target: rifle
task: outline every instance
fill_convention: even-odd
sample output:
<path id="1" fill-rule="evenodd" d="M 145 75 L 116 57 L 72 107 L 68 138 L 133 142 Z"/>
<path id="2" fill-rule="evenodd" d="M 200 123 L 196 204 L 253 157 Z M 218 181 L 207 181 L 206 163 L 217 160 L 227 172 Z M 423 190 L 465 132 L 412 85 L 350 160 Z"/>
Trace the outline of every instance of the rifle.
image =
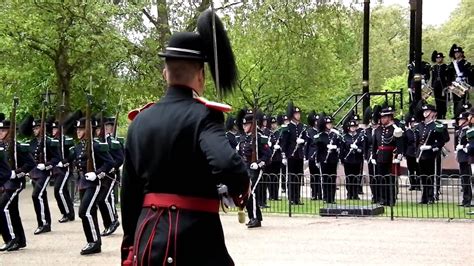
<path id="1" fill-rule="evenodd" d="M 95 172 L 95 162 L 93 152 L 93 138 L 92 125 L 91 116 L 92 96 L 91 91 L 86 95 L 87 101 L 86 115 L 85 128 L 85 133 L 86 159 L 87 157 L 86 166 L 87 172 Z"/>
<path id="2" fill-rule="evenodd" d="M 359 141 L 361 136 L 362 136 L 362 137 L 366 135 L 365 129 L 363 129 L 360 133 L 359 135 L 353 143 L 354 144 L 356 144 L 356 146 Z M 348 160 L 346 159 L 348 158 L 350 154 L 354 152 L 354 149 L 352 148 L 351 147 L 349 151 L 344 158 L 344 160 Z"/>
<path id="3" fill-rule="evenodd" d="M 105 132 L 104 115 L 104 109 L 106 104 L 104 100 L 101 110 L 100 115 L 100 132 L 98 137 L 100 142 L 105 143 L 106 141 Z"/>
<path id="4" fill-rule="evenodd" d="M 113 129 L 113 133 L 112 134 L 115 140 L 116 138 L 117 140 L 117 131 L 118 125 L 119 113 L 121 109 L 122 103 L 122 95 L 121 95 L 118 106 L 117 107 Z"/>
<path id="5" fill-rule="evenodd" d="M 47 137 L 46 130 L 46 123 L 45 119 L 46 111 L 47 100 L 49 95 L 49 90 L 47 89 L 45 96 L 45 98 L 42 103 L 41 119 L 40 126 L 40 130 L 39 137 L 40 135 L 40 140 L 38 144 L 41 148 L 41 153 L 40 151 L 38 163 L 43 163 L 43 164 L 47 162 L 47 158 L 46 143 L 47 143 L 46 138 Z"/>
<path id="6" fill-rule="evenodd" d="M 10 147 L 9 152 L 9 163 L 12 170 L 16 170 L 18 166 L 17 163 L 17 149 L 16 145 L 17 141 L 16 130 L 16 113 L 17 107 L 19 103 L 19 98 L 15 96 L 13 99 L 13 103 L 11 115 L 10 120 L 11 122 L 9 130 L 10 141 L 9 146 Z"/>
<path id="7" fill-rule="evenodd" d="M 60 138 L 60 143 L 59 141 L 60 147 L 60 151 L 62 160 L 66 159 L 65 158 L 65 152 L 64 143 L 65 139 L 64 128 L 64 124 L 65 104 L 65 91 L 63 91 L 62 94 L 62 102 L 60 106 L 59 107 L 59 112 L 58 123 Z"/>

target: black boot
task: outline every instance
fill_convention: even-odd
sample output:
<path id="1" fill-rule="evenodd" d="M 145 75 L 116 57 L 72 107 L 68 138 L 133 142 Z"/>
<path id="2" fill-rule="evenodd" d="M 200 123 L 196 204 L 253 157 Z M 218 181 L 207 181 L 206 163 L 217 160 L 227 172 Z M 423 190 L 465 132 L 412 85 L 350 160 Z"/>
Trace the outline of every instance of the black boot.
<path id="1" fill-rule="evenodd" d="M 13 239 L 11 240 L 7 243 L 6 243 L 0 247 L 0 251 L 6 251 L 13 247 L 18 242 L 17 239 Z"/>
<path id="2" fill-rule="evenodd" d="M 261 227 L 261 223 L 260 221 L 256 219 L 252 219 L 251 222 L 250 220 L 247 226 L 249 228 L 254 228 Z"/>
<path id="3" fill-rule="evenodd" d="M 50 232 L 51 230 L 51 226 L 49 224 L 45 224 L 45 225 L 38 227 L 34 232 L 35 235 L 42 234 L 40 233 Z"/>
<path id="4" fill-rule="evenodd" d="M 101 252 L 101 244 L 98 240 L 97 242 L 93 242 L 87 243 L 85 247 L 81 250 L 80 254 L 82 255 L 86 255 L 90 254 L 99 253 Z"/>

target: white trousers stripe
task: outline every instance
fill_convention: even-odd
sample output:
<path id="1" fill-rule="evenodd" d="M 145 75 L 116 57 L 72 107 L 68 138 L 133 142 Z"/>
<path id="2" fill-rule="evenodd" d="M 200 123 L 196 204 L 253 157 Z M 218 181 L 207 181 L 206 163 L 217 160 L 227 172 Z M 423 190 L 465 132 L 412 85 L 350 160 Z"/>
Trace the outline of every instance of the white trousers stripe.
<path id="1" fill-rule="evenodd" d="M 20 187 L 14 192 L 7 203 L 4 208 L 4 212 L 6 217 L 7 226 L 11 237 L 11 239 L 15 239 L 15 235 L 12 223 L 10 214 L 9 207 L 14 198 L 17 197 L 22 188 Z"/>
<path id="2" fill-rule="evenodd" d="M 69 169 L 67 169 L 67 170 L 64 177 L 59 190 L 59 194 L 63 205 L 67 214 L 70 214 L 69 208 L 67 204 L 65 199 L 63 189 L 64 191 L 64 187 L 67 182 L 69 175 Z"/>
<path id="3" fill-rule="evenodd" d="M 96 204 L 96 200 L 97 196 L 99 193 L 101 185 L 100 180 L 99 183 L 96 187 L 95 193 L 94 194 L 90 202 L 85 214 L 89 222 L 91 230 L 92 235 L 94 242 L 98 240 L 98 238 L 96 230 L 93 219 L 90 212 L 94 204 Z"/>
<path id="4" fill-rule="evenodd" d="M 52 176 L 48 176 L 45 181 L 41 190 L 38 196 L 38 198 L 40 205 L 40 210 L 41 218 L 43 225 L 46 225 L 47 223 L 45 213 L 45 209 L 43 197 L 42 197 L 45 190 L 49 183 L 50 177 Z"/>
<path id="5" fill-rule="evenodd" d="M 115 221 L 115 218 L 113 209 L 108 199 L 109 199 L 110 196 L 115 184 L 115 180 L 112 180 L 112 182 L 107 193 L 105 197 L 105 203 L 107 207 L 109 214 L 110 218 L 112 222 Z"/>

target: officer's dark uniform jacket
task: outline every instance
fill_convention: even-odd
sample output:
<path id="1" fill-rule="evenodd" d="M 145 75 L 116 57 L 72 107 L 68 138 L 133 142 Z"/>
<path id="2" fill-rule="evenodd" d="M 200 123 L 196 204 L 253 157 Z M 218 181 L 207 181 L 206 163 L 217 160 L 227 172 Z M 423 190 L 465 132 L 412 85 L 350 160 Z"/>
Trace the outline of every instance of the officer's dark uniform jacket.
<path id="1" fill-rule="evenodd" d="M 63 164 L 67 164 L 68 162 L 69 152 L 72 147 L 74 147 L 74 142 L 73 138 L 64 135 L 63 140 L 63 148 L 61 148 L 61 146 L 58 147 L 58 153 L 59 159 Z M 56 176 L 61 175 L 59 176 L 64 176 L 67 170 L 70 166 L 70 165 L 66 167 L 54 167 L 53 170 L 53 175 Z M 60 136 L 54 137 L 54 141 L 58 141 L 59 145 L 60 145 Z"/>
<path id="2" fill-rule="evenodd" d="M 314 160 L 316 159 L 317 151 L 317 145 L 315 139 L 314 141 L 314 137 L 318 134 L 318 130 L 316 128 L 312 127 L 307 129 L 307 136 L 308 138 L 307 143 L 305 147 L 305 158 L 308 160 Z"/>
<path id="3" fill-rule="evenodd" d="M 99 178 L 93 181 L 89 181 L 85 179 L 85 175 L 87 172 L 87 157 L 85 141 L 81 140 L 76 146 L 70 148 L 69 161 L 74 161 L 74 165 L 77 170 L 79 174 L 79 184 L 78 186 L 81 191 L 88 188 L 95 187 L 100 183 Z M 109 173 L 112 168 L 113 168 L 114 162 L 108 151 L 109 151 L 108 143 L 101 143 L 95 139 L 93 142 L 93 155 L 95 163 L 95 172 L 97 175 L 101 173 Z M 105 180 L 108 177 L 104 177 Z"/>
<path id="4" fill-rule="evenodd" d="M 325 131 L 317 134 L 312 138 L 316 142 L 317 148 L 317 152 L 316 161 L 319 163 L 329 163 L 333 164 L 339 162 L 339 154 L 342 140 L 340 135 L 334 131 Z M 336 145 L 339 149 L 329 151 L 327 147 L 328 144 Z"/>
<path id="5" fill-rule="evenodd" d="M 44 163 L 46 167 L 53 166 L 57 165 L 61 159 L 59 148 L 59 140 L 54 138 L 46 137 L 46 158 L 44 158 L 44 149 L 43 142 L 37 138 L 33 138 L 30 142 L 30 146 L 32 151 L 33 157 L 37 165 L 38 163 Z M 30 176 L 33 180 L 45 178 L 48 176 L 50 171 L 46 170 L 40 170 L 35 167 L 30 171 Z"/>
<path id="6" fill-rule="evenodd" d="M 364 153 L 366 142 L 366 138 L 364 129 L 359 129 L 353 134 L 347 133 L 342 136 L 343 139 L 341 147 L 340 156 L 341 162 L 345 163 L 349 163 L 353 164 L 362 163 L 364 159 Z M 358 149 L 352 149 L 350 144 L 356 144 L 358 147 Z"/>
<path id="7" fill-rule="evenodd" d="M 282 130 L 282 135 L 281 144 L 282 150 L 285 154 L 286 158 L 299 159 L 304 160 L 304 144 L 297 144 L 296 141 L 299 137 L 306 141 L 307 137 L 304 125 L 301 123 L 296 124 L 292 121 L 287 125 L 286 130 Z"/>
<path id="8" fill-rule="evenodd" d="M 401 137 L 398 138 L 393 135 L 396 127 L 392 124 L 388 126 L 380 125 L 375 131 L 373 138 L 372 153 L 372 159 L 375 159 L 377 163 L 392 163 L 394 156 L 400 156 L 403 152 L 403 138 Z"/>
<path id="9" fill-rule="evenodd" d="M 226 138 L 228 139 L 230 146 L 231 144 L 232 149 L 235 149 L 240 141 L 240 135 L 236 133 L 229 131 L 226 132 Z"/>
<path id="10" fill-rule="evenodd" d="M 416 140 L 417 133 L 415 133 L 415 130 L 411 128 L 407 128 L 404 135 L 404 153 L 403 153 L 405 157 L 416 157 L 417 145 L 417 138 Z"/>
<path id="11" fill-rule="evenodd" d="M 455 150 L 457 145 L 463 145 L 467 149 L 458 150 L 456 156 L 457 160 L 459 163 L 463 163 L 470 162 L 470 160 L 467 147 L 466 146 L 469 142 L 468 143 L 467 133 L 469 129 L 469 126 L 464 126 L 456 131 L 455 136 L 454 142 Z"/>
<path id="12" fill-rule="evenodd" d="M 372 149 L 373 142 L 375 129 L 371 126 L 365 129 L 366 141 L 364 149 L 364 158 L 370 162 Z"/>
<path id="13" fill-rule="evenodd" d="M 238 145 L 237 149 L 240 156 L 241 155 L 244 161 L 249 167 L 252 162 L 251 160 L 252 154 L 253 138 L 252 134 L 241 135 L 242 141 Z M 265 162 L 263 163 L 268 164 L 271 156 L 271 150 L 269 146 L 269 138 L 261 133 L 263 132 L 258 132 L 258 159 L 255 163 Z"/>
<path id="14" fill-rule="evenodd" d="M 249 179 L 246 166 L 242 159 L 229 144 L 225 136 L 223 112 L 210 109 L 193 97 L 193 89 L 182 86 L 171 86 L 159 102 L 140 113 L 130 125 L 126 142 L 124 170 L 122 185 L 121 202 L 124 237 L 122 245 L 122 260 L 127 256 L 128 247 L 132 246 L 136 236 L 135 247 L 138 261 L 148 259 L 165 263 L 175 261 L 183 265 L 234 265 L 226 249 L 221 223 L 218 212 L 206 212 L 181 208 L 142 208 L 146 193 L 165 193 L 188 198 L 193 197 L 203 200 L 217 201 L 219 198 L 216 185 L 221 184 L 227 185 L 230 197 L 248 193 Z M 150 239 L 154 240 L 148 245 Z"/>
<path id="15" fill-rule="evenodd" d="M 473 164 L 474 164 L 474 126 L 470 126 L 472 127 L 467 131 L 467 138 L 469 142 L 468 150 L 468 154 L 470 157 L 470 163 Z"/>
<path id="16" fill-rule="evenodd" d="M 431 86 L 436 89 L 437 88 L 443 88 L 447 87 L 448 83 L 447 84 L 448 67 L 447 65 L 443 63 L 444 64 L 434 64 L 431 69 L 432 79 Z"/>
<path id="17" fill-rule="evenodd" d="M 15 170 L 16 174 L 23 173 L 27 173 L 36 166 L 30 152 L 30 148 L 28 144 L 23 144 L 17 143 L 17 169 L 11 169 L 8 158 L 9 154 L 9 149 L 8 144 L 0 141 L 0 187 L 6 190 L 15 190 L 25 185 L 25 176 L 11 180 L 10 178 L 12 170 Z"/>
<path id="18" fill-rule="evenodd" d="M 123 145 L 120 141 L 120 139 L 117 139 L 110 135 L 106 135 L 106 139 L 109 146 L 109 153 L 111 156 L 114 162 L 113 167 L 110 172 L 112 173 L 113 172 L 117 173 L 119 172 L 119 168 L 123 165 L 124 159 L 124 152 Z M 111 180 L 107 178 L 110 182 Z"/>
<path id="19" fill-rule="evenodd" d="M 429 122 L 431 123 L 426 124 L 422 122 L 417 125 L 417 129 L 415 130 L 417 143 L 418 148 L 422 145 L 428 145 L 432 146 L 432 149 L 423 151 L 420 157 L 420 150 L 418 149 L 417 156 L 419 156 L 420 160 L 428 160 L 432 159 L 434 160 L 440 150 L 444 145 L 444 125 L 436 121 Z"/>

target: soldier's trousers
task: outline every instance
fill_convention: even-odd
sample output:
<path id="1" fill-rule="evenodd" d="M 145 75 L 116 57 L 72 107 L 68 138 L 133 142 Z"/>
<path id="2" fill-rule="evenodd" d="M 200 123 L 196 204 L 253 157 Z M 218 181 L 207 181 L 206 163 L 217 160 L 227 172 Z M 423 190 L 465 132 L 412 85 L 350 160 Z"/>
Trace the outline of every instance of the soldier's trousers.
<path id="1" fill-rule="evenodd" d="M 18 203 L 18 198 L 20 193 L 23 189 L 23 184 L 22 187 L 15 190 L 6 190 L 2 193 L 0 193 L 0 232 L 5 243 L 9 242 L 13 239 L 18 239 L 19 243 L 26 243 L 25 235 L 21 219 L 19 212 Z"/>
<path id="2" fill-rule="evenodd" d="M 437 114 L 437 118 L 440 119 L 445 119 L 447 110 L 447 99 L 446 95 L 447 94 L 443 95 L 443 88 L 442 84 L 437 82 L 433 87 L 435 100 L 436 104 Z"/>
<path id="3" fill-rule="evenodd" d="M 378 202 L 384 205 L 390 206 L 395 205 L 396 201 L 396 179 L 397 177 L 392 174 L 392 163 L 378 163 L 376 168 L 377 170 L 377 175 L 379 191 L 379 200 Z"/>
<path id="4" fill-rule="evenodd" d="M 472 192 L 471 181 L 472 175 L 470 170 L 470 164 L 467 162 L 462 162 L 464 163 L 459 163 L 460 171 L 460 177 L 463 190 L 463 197 L 462 204 L 465 205 L 469 205 L 471 204 L 472 196 Z"/>
<path id="5" fill-rule="evenodd" d="M 407 165 L 409 177 L 410 184 L 410 188 L 416 190 L 420 190 L 421 188 L 421 181 L 418 175 L 418 164 L 416 161 L 416 157 L 408 156 L 406 156 Z"/>
<path id="6" fill-rule="evenodd" d="M 79 191 L 80 195 L 81 202 L 79 208 L 79 217 L 81 218 L 84 232 L 88 243 L 101 241 L 99 230 L 97 215 L 97 198 L 100 191 L 100 185 L 84 189 Z"/>
<path id="7" fill-rule="evenodd" d="M 310 177 L 311 197 L 314 199 L 322 200 L 323 198 L 321 182 L 321 175 L 320 168 L 316 165 L 316 161 L 314 160 L 309 160 L 308 165 L 309 163 L 309 170 L 311 175 Z"/>
<path id="8" fill-rule="evenodd" d="M 288 159 L 288 194 L 290 201 L 296 204 L 301 202 L 300 201 L 300 193 L 301 185 L 303 177 L 303 165 L 304 163 L 302 159 Z"/>
<path id="9" fill-rule="evenodd" d="M 379 183 L 376 175 L 377 171 L 376 170 L 376 165 L 372 164 L 371 161 L 368 161 L 368 167 L 369 179 L 369 183 L 372 195 L 372 203 L 378 203 L 380 199 L 379 193 L 380 191 L 378 184 Z"/>
<path id="10" fill-rule="evenodd" d="M 114 221 L 118 218 L 116 212 L 114 196 L 114 192 L 115 180 L 103 180 L 98 197 L 97 202 L 98 200 L 98 207 L 102 217 L 103 223 L 105 229 L 109 228 Z"/>
<path id="11" fill-rule="evenodd" d="M 462 97 L 458 97 L 457 95 L 453 94 L 452 93 L 453 101 L 453 113 L 456 113 L 464 103 L 466 101 L 467 93 Z"/>
<path id="12" fill-rule="evenodd" d="M 280 177 L 281 183 L 281 188 L 283 193 L 286 193 L 288 187 L 287 182 L 287 166 L 283 164 L 281 164 L 281 179 Z"/>
<path id="13" fill-rule="evenodd" d="M 328 203 L 335 203 L 336 188 L 337 170 L 337 163 L 321 163 L 321 168 L 323 183 L 323 199 Z"/>
<path id="14" fill-rule="evenodd" d="M 361 163 L 344 163 L 344 169 L 346 177 L 346 179 L 347 199 L 359 199 L 358 194 L 360 186 L 361 180 Z"/>
<path id="15" fill-rule="evenodd" d="M 32 198 L 37 221 L 38 227 L 43 226 L 47 224 L 51 225 L 51 217 L 48 200 L 47 195 L 47 188 L 51 176 L 49 175 L 45 178 L 41 178 L 33 181 L 33 186 Z"/>
<path id="16" fill-rule="evenodd" d="M 419 163 L 419 175 L 421 176 L 422 186 L 423 184 L 421 203 L 426 203 L 434 201 L 434 183 L 435 163 L 435 159 L 429 159 L 421 160 L 420 158 Z"/>
<path id="17" fill-rule="evenodd" d="M 70 175 L 70 168 L 65 168 L 63 169 L 57 169 L 54 173 L 55 179 L 54 190 L 54 194 L 60 211 L 62 215 L 66 215 L 73 218 L 75 214 L 72 200 L 70 194 L 68 184 L 69 179 Z"/>
<path id="18" fill-rule="evenodd" d="M 259 195 L 256 193 L 259 185 L 259 183 L 257 183 L 258 176 L 259 174 L 259 170 L 249 170 L 249 172 L 251 179 L 252 185 L 251 190 L 255 192 L 251 194 L 247 203 L 246 207 L 248 214 L 249 219 L 257 219 L 262 222 L 262 215 L 261 210 L 258 204 L 259 200 Z M 257 186 L 257 188 L 254 187 Z"/>
<path id="19" fill-rule="evenodd" d="M 272 161 L 268 167 L 267 166 L 269 184 L 268 182 L 269 199 L 274 200 L 278 200 L 279 196 L 278 194 L 279 192 L 279 181 L 281 165 L 281 161 Z"/>

